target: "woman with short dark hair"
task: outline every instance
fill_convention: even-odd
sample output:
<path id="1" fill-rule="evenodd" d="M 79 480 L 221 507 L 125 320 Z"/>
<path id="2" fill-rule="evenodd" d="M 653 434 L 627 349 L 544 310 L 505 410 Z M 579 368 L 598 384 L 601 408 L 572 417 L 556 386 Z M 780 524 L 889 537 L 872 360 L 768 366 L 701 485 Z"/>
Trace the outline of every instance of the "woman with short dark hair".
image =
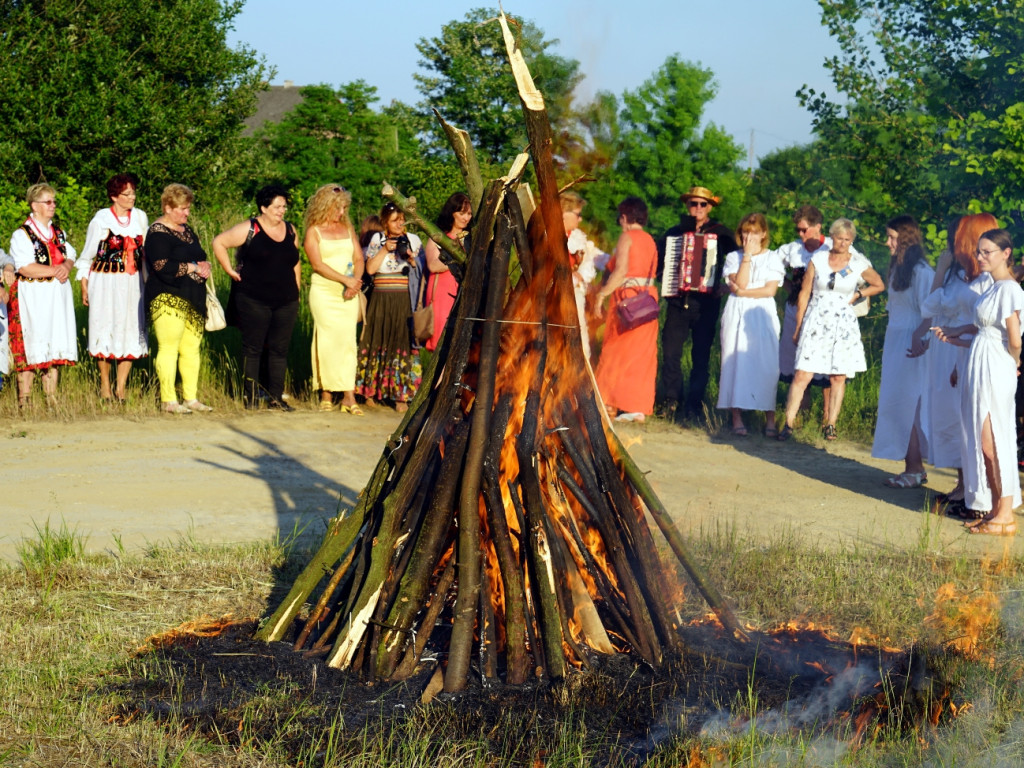
<path id="1" fill-rule="evenodd" d="M 257 408 L 264 399 L 270 408 L 286 411 L 294 410 L 283 398 L 289 347 L 298 312 L 301 277 L 298 232 L 284 217 L 288 207 L 288 192 L 280 185 L 268 185 L 256 192 L 255 201 L 259 212 L 257 216 L 237 224 L 214 238 L 212 246 L 215 257 L 234 282 L 233 291 L 234 318 L 242 337 L 243 396 L 245 408 Z M 260 383 L 260 361 L 265 348 L 267 359 L 266 381 Z M 233 269 L 228 253 L 228 248 L 235 248 L 235 265 Z"/>
<path id="2" fill-rule="evenodd" d="M 148 356 L 149 352 L 143 296 L 144 237 L 150 225 L 146 213 L 135 207 L 139 178 L 132 173 L 120 173 L 107 180 L 106 193 L 112 205 L 97 212 L 88 226 L 85 244 L 76 266 L 81 286 L 82 303 L 89 308 L 88 337 L 88 353 L 96 359 L 100 376 L 100 399 L 124 403 L 128 377 L 134 360 Z M 110 375 L 113 362 L 115 369 L 115 385 L 112 391 Z"/>
<path id="3" fill-rule="evenodd" d="M 659 324 L 656 318 L 628 330 L 623 324 L 619 309 L 620 304 L 630 297 L 646 292 L 657 304 L 658 296 L 654 285 L 657 266 L 657 248 L 653 239 L 643 228 L 648 220 L 647 206 L 639 197 L 627 197 L 617 208 L 622 232 L 608 266 L 611 271 L 607 281 L 597 293 L 595 305 L 598 313 L 602 313 L 604 300 L 610 297 L 605 336 L 595 376 L 598 387 L 610 417 L 625 421 L 642 421 L 653 412 L 657 369 L 657 340 Z"/>

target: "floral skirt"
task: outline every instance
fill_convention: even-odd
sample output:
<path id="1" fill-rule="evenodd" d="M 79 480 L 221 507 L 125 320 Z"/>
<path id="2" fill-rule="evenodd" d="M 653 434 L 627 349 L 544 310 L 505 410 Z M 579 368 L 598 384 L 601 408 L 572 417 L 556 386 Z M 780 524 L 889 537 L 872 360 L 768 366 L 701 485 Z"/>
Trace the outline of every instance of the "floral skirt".
<path id="1" fill-rule="evenodd" d="M 412 399 L 420 385 L 422 373 L 419 357 L 412 345 L 412 335 L 410 327 L 411 312 L 408 290 L 375 290 L 369 303 L 360 343 L 355 392 L 367 398 L 404 402 Z"/>

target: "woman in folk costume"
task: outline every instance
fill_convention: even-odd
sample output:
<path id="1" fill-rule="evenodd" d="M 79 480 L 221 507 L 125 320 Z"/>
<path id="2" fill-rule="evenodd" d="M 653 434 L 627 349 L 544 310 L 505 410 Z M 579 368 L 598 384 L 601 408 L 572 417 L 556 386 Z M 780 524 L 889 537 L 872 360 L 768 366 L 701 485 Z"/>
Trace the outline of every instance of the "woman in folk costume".
<path id="1" fill-rule="evenodd" d="M 19 277 L 11 287 L 9 303 L 10 345 L 18 381 L 19 406 L 28 405 L 35 374 L 40 372 L 43 390 L 49 402 L 53 402 L 56 393 L 59 366 L 74 365 L 77 360 L 77 340 L 70 274 L 76 255 L 65 234 L 54 220 L 56 207 L 56 192 L 50 184 L 40 183 L 29 187 L 25 196 L 32 212 L 23 224 L 11 237 L 10 250 Z"/>
<path id="2" fill-rule="evenodd" d="M 145 319 L 145 305 L 143 299 L 143 243 L 150 224 L 145 212 L 134 207 L 139 179 L 134 174 L 121 173 L 108 180 L 105 188 L 112 205 L 96 213 L 87 230 L 85 246 L 76 264 L 77 274 L 81 284 L 83 304 L 89 308 L 88 343 L 89 354 L 97 359 L 100 376 L 100 396 L 102 400 L 124 402 L 127 381 L 133 361 L 149 355 Z M 112 391 L 110 376 L 112 364 L 116 368 L 115 385 Z"/>

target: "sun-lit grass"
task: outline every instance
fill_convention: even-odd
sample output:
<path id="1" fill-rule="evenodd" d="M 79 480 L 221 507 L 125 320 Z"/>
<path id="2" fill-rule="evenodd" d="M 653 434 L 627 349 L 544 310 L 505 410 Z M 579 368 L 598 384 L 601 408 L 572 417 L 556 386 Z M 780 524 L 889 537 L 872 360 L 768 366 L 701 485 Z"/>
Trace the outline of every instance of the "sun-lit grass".
<path id="1" fill-rule="evenodd" d="M 188 538 L 137 554 L 82 555 L 75 532 L 45 526 L 27 548 L 41 551 L 48 577 L 22 566 L 0 566 L 0 765 L 233 766 L 375 766 L 804 765 L 1014 765 L 1021 754 L 1021 725 L 1024 721 L 1024 570 L 1016 559 L 985 561 L 936 555 L 927 547 L 910 544 L 905 551 L 824 551 L 789 531 L 762 541 L 726 528 L 702 532 L 689 542 L 694 554 L 736 604 L 743 619 L 763 629 L 794 617 L 830 626 L 838 637 L 870 632 L 896 645 L 939 648 L 967 630 L 976 601 L 995 598 L 996 613 L 979 631 L 980 645 L 973 658 L 959 653 L 944 657 L 945 673 L 956 687 L 955 700 L 972 704 L 953 723 L 908 733 L 885 729 L 855 748 L 837 734 L 798 732 L 775 735 L 751 727 L 727 737 L 696 737 L 678 729 L 678 720 L 650 709 L 650 740 L 631 741 L 583 716 L 588 707 L 645 709 L 637 698 L 619 701 L 620 691 L 593 677 L 563 691 L 561 713 L 556 719 L 530 707 L 500 708 L 493 719 L 462 707 L 456 697 L 354 723 L 346 711 L 309 695 L 315 683 L 273 679 L 238 697 L 212 724 L 199 729 L 184 693 L 186 670 L 161 653 L 136 653 L 152 635 L 203 616 L 258 617 L 309 556 L 293 548 L 295 537 L 249 546 L 209 547 Z M 743 717 L 756 718 L 765 706 L 753 688 L 720 705 Z M 147 713 L 125 699 L 128 679 L 143 698 L 148 687 L 163 692 Z M 706 607 L 695 601 L 685 605 L 692 616 Z M 229 688 L 238 681 L 219 679 L 210 683 Z"/>

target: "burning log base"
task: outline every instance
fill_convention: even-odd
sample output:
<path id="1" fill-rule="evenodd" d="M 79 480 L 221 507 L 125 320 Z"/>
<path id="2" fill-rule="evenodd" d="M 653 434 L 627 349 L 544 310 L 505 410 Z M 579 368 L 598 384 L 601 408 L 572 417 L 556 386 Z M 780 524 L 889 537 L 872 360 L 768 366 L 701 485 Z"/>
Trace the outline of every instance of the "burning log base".
<path id="1" fill-rule="evenodd" d="M 456 306 L 420 390 L 376 468 L 355 509 L 333 520 L 321 547 L 260 633 L 263 640 L 282 640 L 318 583 L 327 582 L 295 642 L 295 649 L 326 656 L 328 667 L 356 670 L 369 679 L 406 679 L 429 648 L 448 652 L 443 687 L 449 692 L 464 689 L 475 653 L 482 679 L 521 684 L 533 677 L 562 678 L 570 666 L 585 666 L 602 654 L 628 653 L 653 668 L 680 639 L 666 599 L 681 592 L 660 562 L 645 515 L 649 510 L 718 616 L 737 635 L 740 629 L 715 591 L 691 565 L 665 512 L 611 431 L 582 350 L 550 147 L 550 131 L 544 105 L 501 18 L 524 107 L 541 203 L 527 230 L 514 190 L 527 164 L 522 155 L 507 178 L 492 182 L 484 192 Z M 514 245 L 519 269 L 508 269 Z"/>

